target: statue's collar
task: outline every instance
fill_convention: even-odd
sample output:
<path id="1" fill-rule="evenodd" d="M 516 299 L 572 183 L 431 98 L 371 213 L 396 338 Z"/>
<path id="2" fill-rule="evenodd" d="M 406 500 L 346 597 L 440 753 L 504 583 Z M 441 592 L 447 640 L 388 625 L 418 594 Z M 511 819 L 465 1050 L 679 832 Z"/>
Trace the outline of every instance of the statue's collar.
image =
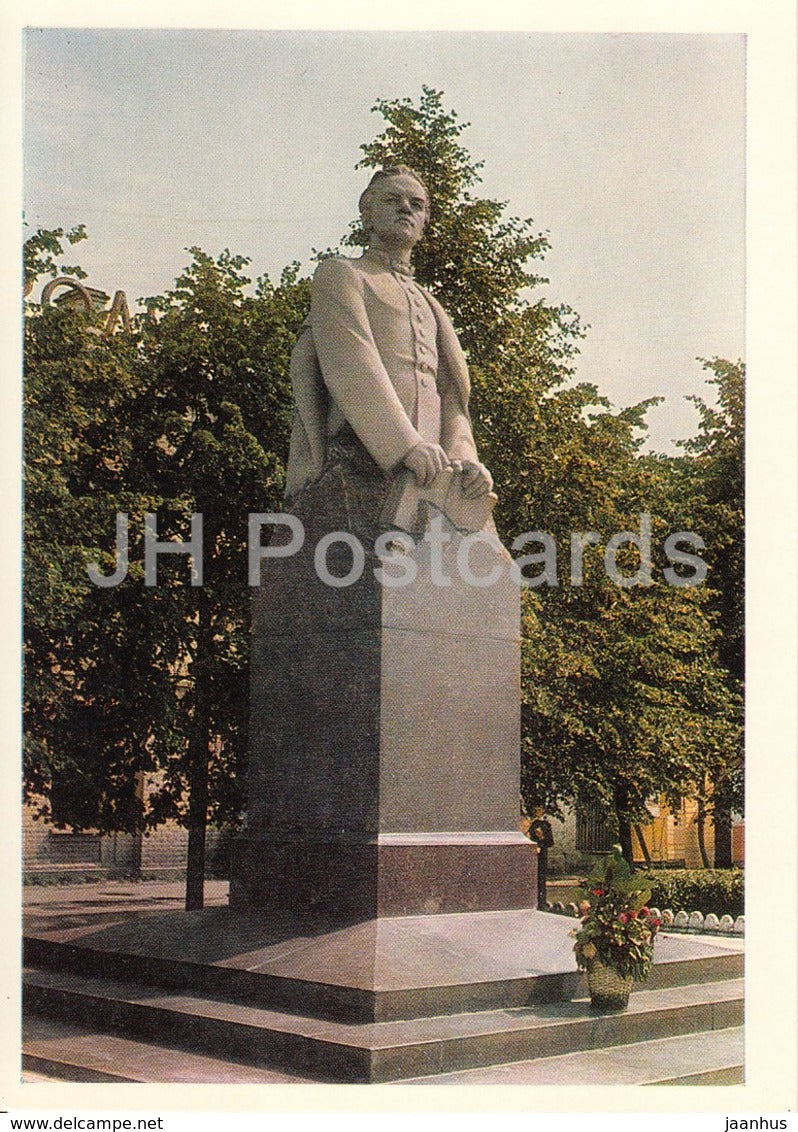
<path id="1" fill-rule="evenodd" d="M 393 258 L 387 253 L 380 250 L 369 248 L 364 253 L 364 258 L 377 262 L 391 270 L 399 274 L 410 276 L 414 276 L 414 268 L 408 263 L 403 262 Z"/>

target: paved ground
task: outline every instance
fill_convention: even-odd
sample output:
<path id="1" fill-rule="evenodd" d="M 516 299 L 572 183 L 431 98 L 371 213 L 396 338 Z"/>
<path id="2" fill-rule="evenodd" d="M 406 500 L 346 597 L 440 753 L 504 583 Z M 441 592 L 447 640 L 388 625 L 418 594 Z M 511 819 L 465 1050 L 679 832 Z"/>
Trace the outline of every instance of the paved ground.
<path id="1" fill-rule="evenodd" d="M 104 900 L 110 897 L 131 896 L 145 897 L 152 900 L 169 900 L 182 901 L 185 888 L 184 881 L 124 881 L 100 880 L 77 884 L 28 885 L 23 888 L 23 904 L 28 905 L 56 903 L 62 900 L 76 900 L 84 903 L 88 897 L 101 896 Z M 205 884 L 206 902 L 209 906 L 226 903 L 229 885 L 228 881 L 208 880 Z M 557 879 L 549 882 L 549 900 L 562 898 L 562 891 L 573 887 L 577 882 L 577 877 Z"/>
<path id="2" fill-rule="evenodd" d="M 184 881 L 144 881 L 140 882 L 103 880 L 84 884 L 26 885 L 22 891 L 23 908 L 45 905 L 72 904 L 86 906 L 97 905 L 98 909 L 107 906 L 109 902 L 136 903 L 149 904 L 153 906 L 170 905 L 181 906 L 184 900 L 185 886 Z M 228 881 L 210 880 L 205 882 L 205 906 L 226 905 L 229 887 Z"/>
<path id="3" fill-rule="evenodd" d="M 90 883 L 39 886 L 33 885 L 23 887 L 23 909 L 68 915 L 78 912 L 82 915 L 100 914 L 108 911 L 183 908 L 186 884 L 182 881 L 124 881 L 104 880 Z M 675 933 L 661 932 L 662 939 L 672 934 L 675 938 L 703 940 L 726 950 L 744 951 L 743 937 L 704 933 Z M 228 900 L 229 882 L 220 880 L 210 880 L 205 882 L 205 907 L 226 907 Z"/>

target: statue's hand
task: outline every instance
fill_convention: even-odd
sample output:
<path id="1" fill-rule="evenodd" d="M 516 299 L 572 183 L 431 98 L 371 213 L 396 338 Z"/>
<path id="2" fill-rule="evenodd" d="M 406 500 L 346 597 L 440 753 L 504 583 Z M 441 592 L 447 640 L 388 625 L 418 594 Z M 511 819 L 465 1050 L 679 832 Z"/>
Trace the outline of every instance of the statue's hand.
<path id="1" fill-rule="evenodd" d="M 449 466 L 450 460 L 441 446 L 435 443 L 423 441 L 412 448 L 404 458 L 403 462 L 415 475 L 417 483 L 421 486 L 428 486 L 444 468 Z"/>
<path id="2" fill-rule="evenodd" d="M 456 466 L 462 469 L 462 481 L 461 481 L 463 496 L 469 499 L 478 498 L 490 492 L 493 486 L 492 476 L 486 467 L 480 463 L 469 461 L 457 461 Z"/>

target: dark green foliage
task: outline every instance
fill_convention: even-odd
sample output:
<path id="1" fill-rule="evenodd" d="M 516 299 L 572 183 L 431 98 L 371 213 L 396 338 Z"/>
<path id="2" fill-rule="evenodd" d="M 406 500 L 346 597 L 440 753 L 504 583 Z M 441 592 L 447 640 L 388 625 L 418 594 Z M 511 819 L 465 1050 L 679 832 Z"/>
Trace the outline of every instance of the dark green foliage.
<path id="1" fill-rule="evenodd" d="M 23 247 L 23 286 L 27 296 L 39 277 L 46 276 L 53 278 L 60 274 L 80 279 L 86 278 L 86 273 L 78 266 L 56 264 L 56 260 L 63 254 L 63 240 L 73 245 L 87 238 L 85 226 L 81 224 L 67 231 L 61 228 L 50 230 L 38 228 L 34 235 L 27 238 Z"/>
<path id="2" fill-rule="evenodd" d="M 102 340 L 84 315 L 30 306 L 26 320 L 25 389 L 26 520 L 25 649 L 26 794 L 44 795 L 56 824 L 106 831 L 148 829 L 171 817 L 189 827 L 191 844 L 201 849 L 207 819 L 236 823 L 242 810 L 247 741 L 249 593 L 247 582 L 247 512 L 279 510 L 291 414 L 288 359 L 309 302 L 309 283 L 289 267 L 276 287 L 264 278 L 250 296 L 243 259 L 223 252 L 216 260 L 192 248 L 192 262 L 168 294 L 146 301 L 147 314 L 136 319 L 135 333 Z M 143 586 L 143 520 L 146 512 L 156 514 L 159 540 L 189 539 L 191 514 L 204 515 L 204 585 L 192 588 L 186 558 L 171 555 L 159 561 L 157 587 Z M 113 571 L 117 511 L 129 514 L 130 568 L 127 580 L 112 588 L 91 584 L 85 566 L 96 560 L 104 571 Z M 157 788 L 143 805 L 137 788 L 141 773 L 157 774 Z M 59 255 L 60 242 L 36 237 L 50 255 Z M 194 878 L 201 877 L 201 853 L 194 862 Z"/>
<path id="3" fill-rule="evenodd" d="M 725 869 L 696 870 L 678 869 L 655 870 L 645 875 L 645 882 L 651 886 L 651 904 L 661 910 L 668 908 L 674 911 L 700 911 L 705 915 L 712 913 L 718 916 L 729 915 L 735 918 L 744 913 L 744 871 L 738 868 Z"/>
<path id="4" fill-rule="evenodd" d="M 95 325 L 82 314 L 30 306 L 26 316 L 24 412 L 25 434 L 25 732 L 24 759 L 26 792 L 49 796 L 57 824 L 115 829 L 136 828 L 141 820 L 134 773 L 142 766 L 148 730 L 140 709 L 153 695 L 126 682 L 129 671 L 149 666 L 150 642 L 145 636 L 128 634 L 130 588 L 102 590 L 90 584 L 85 565 L 113 540 L 116 509 L 142 514 L 150 503 L 134 483 L 126 482 L 122 470 L 137 440 L 129 425 L 144 385 L 136 369 L 135 344 L 121 337 L 102 341 Z M 47 250 L 57 255 L 57 239 Z"/>
<path id="5" fill-rule="evenodd" d="M 687 480 L 695 529 L 706 531 L 709 544 L 707 559 L 711 567 L 711 593 L 713 606 L 717 611 L 722 634 L 720 658 L 738 688 L 742 686 L 744 675 L 744 576 L 745 542 L 744 508 L 745 486 L 744 443 L 745 415 L 745 365 L 740 361 L 733 363 L 720 358 L 703 361 L 704 369 L 712 373 L 707 382 L 717 388 L 718 408 L 710 408 L 701 397 L 691 398 L 700 411 L 699 435 L 682 445 L 692 458 L 680 466 Z"/>
<path id="6" fill-rule="evenodd" d="M 718 408 L 712 409 L 699 397 L 692 398 L 700 412 L 699 436 L 683 445 L 690 457 L 677 465 L 683 481 L 681 489 L 696 530 L 706 532 L 710 606 L 720 632 L 718 656 L 733 695 L 742 697 L 745 669 L 745 523 L 744 504 L 745 482 L 744 449 L 745 410 L 745 364 L 716 358 L 702 362 L 711 375 L 708 381 L 717 388 Z M 744 774 L 742 734 L 738 743 L 710 768 L 711 789 L 701 803 L 715 823 L 715 866 L 731 866 L 731 812 L 744 810 Z"/>

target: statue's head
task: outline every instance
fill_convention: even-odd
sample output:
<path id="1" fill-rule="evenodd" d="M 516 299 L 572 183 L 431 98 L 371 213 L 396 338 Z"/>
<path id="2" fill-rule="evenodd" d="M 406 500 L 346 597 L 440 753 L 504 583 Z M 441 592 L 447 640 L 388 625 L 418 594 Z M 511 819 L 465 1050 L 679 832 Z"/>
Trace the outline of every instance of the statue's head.
<path id="1" fill-rule="evenodd" d="M 369 236 L 375 235 L 386 243 L 416 244 L 429 217 L 429 192 L 421 179 L 409 166 L 397 165 L 384 168 L 375 173 L 360 198 L 359 205 L 363 226 Z M 401 214 L 405 215 L 409 222 L 406 226 L 400 219 Z"/>

